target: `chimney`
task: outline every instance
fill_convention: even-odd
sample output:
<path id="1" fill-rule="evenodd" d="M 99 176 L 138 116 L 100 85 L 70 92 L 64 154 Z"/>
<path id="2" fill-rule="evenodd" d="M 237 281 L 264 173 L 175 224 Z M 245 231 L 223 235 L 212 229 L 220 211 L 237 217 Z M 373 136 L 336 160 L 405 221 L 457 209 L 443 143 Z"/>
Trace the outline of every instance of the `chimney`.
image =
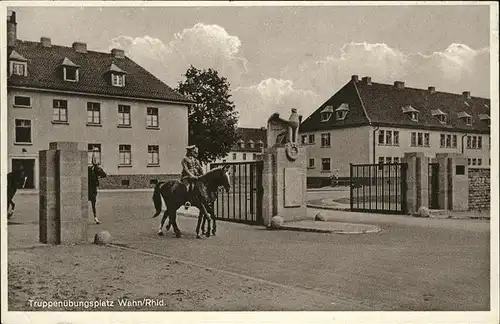
<path id="1" fill-rule="evenodd" d="M 124 50 L 120 49 L 117 49 L 115 48 L 111 50 L 111 55 L 116 58 L 124 58 L 125 56 Z"/>
<path id="2" fill-rule="evenodd" d="M 395 81 L 394 83 L 394 87 L 398 89 L 404 89 L 404 82 L 400 81 Z"/>
<path id="3" fill-rule="evenodd" d="M 359 76 L 357 75 L 352 75 L 351 78 L 352 81 L 355 82 L 359 82 Z"/>
<path id="4" fill-rule="evenodd" d="M 51 47 L 51 38 L 47 37 L 41 37 L 40 40 L 41 45 L 44 47 Z"/>
<path id="5" fill-rule="evenodd" d="M 464 98 L 467 99 L 471 99 L 471 96 L 470 91 L 464 91 L 463 94 Z"/>
<path id="6" fill-rule="evenodd" d="M 87 44 L 82 42 L 74 42 L 72 45 L 73 48 L 76 52 L 81 53 L 87 53 Z"/>
<path id="7" fill-rule="evenodd" d="M 367 84 L 365 85 L 369 85 L 373 84 L 371 82 L 371 77 L 363 77 L 362 79 L 363 83 Z"/>
<path id="8" fill-rule="evenodd" d="M 436 92 L 434 91 L 436 91 L 434 86 L 429 86 L 428 89 L 429 94 L 432 94 Z"/>
<path id="9" fill-rule="evenodd" d="M 15 47 L 17 42 L 17 31 L 16 12 L 12 11 L 11 15 L 7 19 L 7 46 L 10 47 Z"/>

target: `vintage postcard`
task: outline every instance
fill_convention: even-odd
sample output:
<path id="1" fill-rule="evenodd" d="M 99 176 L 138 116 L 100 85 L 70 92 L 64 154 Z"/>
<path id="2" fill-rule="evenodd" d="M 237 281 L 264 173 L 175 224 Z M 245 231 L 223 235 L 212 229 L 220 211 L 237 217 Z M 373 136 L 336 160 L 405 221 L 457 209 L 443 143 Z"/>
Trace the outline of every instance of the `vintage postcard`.
<path id="1" fill-rule="evenodd" d="M 330 323 L 430 323 L 498 323 L 498 101 L 498 6 L 497 2 L 262 2 L 60 1 L 38 2 L 7 1 L 0 4 L 1 78 L 2 323 L 197 323 Z"/>

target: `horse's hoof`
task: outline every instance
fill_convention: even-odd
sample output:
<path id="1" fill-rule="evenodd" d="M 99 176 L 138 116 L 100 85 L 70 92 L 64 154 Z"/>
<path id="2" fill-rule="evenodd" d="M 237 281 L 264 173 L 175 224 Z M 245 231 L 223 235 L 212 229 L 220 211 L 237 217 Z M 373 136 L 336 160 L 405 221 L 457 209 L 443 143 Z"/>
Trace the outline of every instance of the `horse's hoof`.
<path id="1" fill-rule="evenodd" d="M 205 235 L 207 238 L 210 237 L 210 232 L 207 232 Z"/>
<path id="2" fill-rule="evenodd" d="M 197 239 L 201 239 L 203 238 L 199 235 L 197 235 L 196 237 Z"/>
<path id="3" fill-rule="evenodd" d="M 175 234 L 176 236 L 176 238 L 180 238 L 181 237 L 181 233 L 179 232 Z"/>
<path id="4" fill-rule="evenodd" d="M 157 232 L 158 237 L 159 236 L 163 236 L 164 235 L 163 231 L 158 231 L 160 232 Z"/>

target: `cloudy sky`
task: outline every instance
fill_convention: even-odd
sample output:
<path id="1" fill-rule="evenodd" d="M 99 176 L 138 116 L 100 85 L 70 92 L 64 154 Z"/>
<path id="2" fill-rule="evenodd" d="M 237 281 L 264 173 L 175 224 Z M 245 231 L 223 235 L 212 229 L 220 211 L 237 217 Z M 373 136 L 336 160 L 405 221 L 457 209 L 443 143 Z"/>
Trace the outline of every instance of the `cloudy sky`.
<path id="1" fill-rule="evenodd" d="M 239 7 L 104 7 L 32 7 L 16 8 L 18 24 L 18 39 L 38 41 L 41 36 L 51 37 L 53 44 L 69 46 L 76 40 L 86 42 L 90 50 L 107 51 L 115 47 L 124 49 L 127 55 L 174 88 L 190 64 L 198 68 L 214 68 L 230 81 L 234 103 L 240 115 L 240 126 L 262 127 L 271 113 L 279 112 L 288 118 L 291 107 L 297 108 L 305 118 L 348 81 L 351 75 L 371 76 L 373 82 L 390 83 L 400 80 L 410 87 L 425 88 L 432 85 L 439 91 L 460 93 L 467 90 L 476 96 L 489 97 L 489 52 L 490 26 L 489 7 L 473 5 L 451 6 L 419 6 L 377 6 Z"/>

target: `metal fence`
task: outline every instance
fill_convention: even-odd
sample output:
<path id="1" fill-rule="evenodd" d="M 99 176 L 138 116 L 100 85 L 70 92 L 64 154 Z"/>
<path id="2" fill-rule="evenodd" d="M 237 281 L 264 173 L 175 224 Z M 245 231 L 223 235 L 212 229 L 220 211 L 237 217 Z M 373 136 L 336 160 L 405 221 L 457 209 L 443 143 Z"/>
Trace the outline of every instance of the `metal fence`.
<path id="1" fill-rule="evenodd" d="M 428 198 L 429 208 L 434 209 L 438 209 L 439 207 L 438 196 L 439 198 L 439 163 L 429 163 L 428 170 Z"/>
<path id="2" fill-rule="evenodd" d="M 389 164 L 350 164 L 350 208 L 353 211 L 402 214 L 406 213 L 406 185 L 407 163 L 393 163 Z"/>
<path id="3" fill-rule="evenodd" d="M 214 211 L 218 220 L 222 220 L 239 222 L 253 224 L 262 224 L 262 179 L 263 161 L 251 161 L 247 162 L 211 163 L 211 169 L 223 165 L 231 165 L 230 171 L 231 189 L 228 193 L 221 188 L 218 193 L 217 199 L 214 205 Z"/>

